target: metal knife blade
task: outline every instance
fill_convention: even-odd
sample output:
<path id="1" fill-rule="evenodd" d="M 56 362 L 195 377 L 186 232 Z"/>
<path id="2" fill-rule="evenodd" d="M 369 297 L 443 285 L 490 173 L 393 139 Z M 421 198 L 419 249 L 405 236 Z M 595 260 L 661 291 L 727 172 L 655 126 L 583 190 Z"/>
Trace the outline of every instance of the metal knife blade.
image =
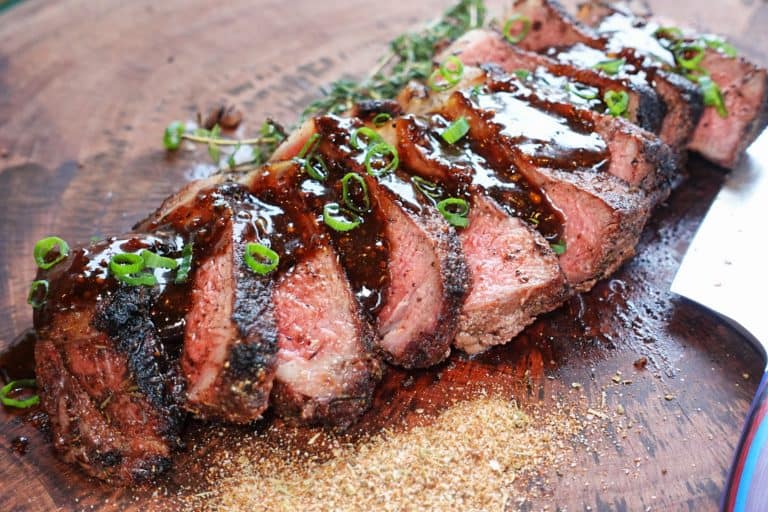
<path id="1" fill-rule="evenodd" d="M 762 295 L 768 288 L 768 191 L 768 130 L 749 149 L 742 164 L 731 173 L 710 208 L 695 236 L 672 283 L 671 290 L 692 300 L 721 315 L 744 334 L 765 357 L 768 352 L 768 302 Z"/>

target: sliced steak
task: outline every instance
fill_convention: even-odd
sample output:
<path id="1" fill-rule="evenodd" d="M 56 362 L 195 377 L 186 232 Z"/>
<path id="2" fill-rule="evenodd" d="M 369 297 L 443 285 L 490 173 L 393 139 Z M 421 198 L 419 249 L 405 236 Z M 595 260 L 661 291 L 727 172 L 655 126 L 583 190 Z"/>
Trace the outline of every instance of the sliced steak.
<path id="1" fill-rule="evenodd" d="M 583 5 L 579 11 L 579 17 L 591 25 L 604 37 L 617 38 L 647 47 L 661 46 L 669 72 L 680 72 L 676 65 L 674 51 L 668 51 L 678 45 L 701 54 L 698 73 L 705 73 L 717 85 L 722 95 L 722 106 L 710 105 L 705 110 L 687 147 L 713 162 L 727 168 L 734 168 L 747 148 L 768 124 L 768 74 L 765 70 L 735 55 L 735 51 L 719 37 L 663 30 L 661 25 L 649 17 L 649 13 L 637 15 L 621 4 L 608 4 L 601 2 L 592 2 Z"/>
<path id="2" fill-rule="evenodd" d="M 568 64 L 559 62 L 544 55 L 524 50 L 510 44 L 500 33 L 490 30 L 475 29 L 467 33 L 457 40 L 442 53 L 443 57 L 456 54 L 466 66 L 481 66 L 487 64 L 494 64 L 509 73 L 518 73 L 522 70 L 528 71 L 535 83 L 548 88 L 550 96 L 555 95 L 568 101 L 594 110 L 605 111 L 604 96 L 610 92 L 627 92 L 629 99 L 626 117 L 639 127 L 654 133 L 659 133 L 665 112 L 664 104 L 653 89 L 647 85 L 624 79 L 610 77 L 590 69 L 581 68 Z"/>
<path id="3" fill-rule="evenodd" d="M 533 206 L 523 185 L 524 179 L 518 175 L 503 179 L 486 166 L 484 160 L 465 146 L 452 145 L 442 142 L 426 121 L 406 117 L 396 120 L 398 150 L 405 170 L 435 184 L 429 197 L 438 200 L 437 191 L 456 197 L 466 197 L 470 204 L 469 223 L 467 227 L 458 229 L 459 238 L 470 272 L 469 293 L 462 308 L 454 346 L 471 354 L 480 352 L 494 345 L 507 343 L 538 316 L 559 306 L 567 293 L 567 286 L 555 255 L 544 238 L 518 216 L 542 213 Z M 518 204 L 513 216 L 487 193 L 505 201 L 511 208 Z M 521 211 L 520 202 L 530 205 L 535 212 Z"/>
<path id="4" fill-rule="evenodd" d="M 392 363 L 409 368 L 432 366 L 446 358 L 456 332 L 457 318 L 466 290 L 466 269 L 456 234 L 432 206 L 424 203 L 417 197 L 411 185 L 392 172 L 376 178 L 367 173 L 362 163 L 363 153 L 350 145 L 350 135 L 362 123 L 329 116 L 314 119 L 317 142 L 311 156 L 322 158 L 329 176 L 323 181 L 309 179 L 299 186 L 304 202 L 319 216 L 328 203 L 343 205 L 341 178 L 351 172 L 361 176 L 366 185 L 370 206 L 357 214 L 363 222 L 351 231 L 327 230 L 356 295 L 375 324 L 380 337 L 379 345 L 385 358 Z"/>
<path id="5" fill-rule="evenodd" d="M 345 427 L 358 418 L 369 406 L 374 389 L 381 376 L 381 365 L 372 352 L 376 339 L 373 328 L 364 316 L 325 233 L 300 199 L 298 185 L 303 178 L 300 167 L 292 163 L 271 165 L 240 180 L 255 194 L 277 205 L 291 217 L 293 224 L 288 229 L 302 234 L 302 246 L 286 246 L 283 261 L 284 268 L 277 280 L 272 298 L 277 327 L 278 341 L 277 367 L 271 401 L 279 415 L 293 421 Z"/>
<path id="6" fill-rule="evenodd" d="M 600 170 L 610 159 L 606 144 L 589 126 L 534 107 L 502 91 L 471 96 L 458 92 L 451 94 L 442 111 L 444 116 L 452 120 L 464 117 L 470 125 L 468 136 L 474 150 L 484 157 L 494 169 L 514 167 L 532 183 L 543 190 L 544 194 L 564 218 L 562 237 L 566 248 L 560 259 L 560 265 L 573 288 L 578 291 L 587 290 L 598 280 L 607 276 L 634 254 L 634 249 L 651 208 L 651 200 L 645 193 L 632 189 L 616 178 Z"/>
<path id="7" fill-rule="evenodd" d="M 148 479 L 169 468 L 173 452 L 180 447 L 179 433 L 183 416 L 181 407 L 183 384 L 178 371 L 178 344 L 160 338 L 164 317 L 175 317 L 172 309 L 166 308 L 163 301 L 169 296 L 154 288 L 118 285 L 104 273 L 104 266 L 112 251 L 128 246 L 153 248 L 163 244 L 158 239 L 139 237 L 113 239 L 73 251 L 69 258 L 48 271 L 42 271 L 38 278 L 48 280 L 49 292 L 44 308 L 35 311 L 35 324 L 39 339 L 35 349 L 37 384 L 41 390 L 42 406 L 50 417 L 54 448 L 65 461 L 77 464 L 89 475 L 115 483 L 126 484 Z"/>
<path id="8" fill-rule="evenodd" d="M 666 111 L 660 131 L 661 139 L 674 148 L 684 148 L 691 138 L 703 110 L 703 99 L 697 87 L 688 80 L 674 73 L 670 73 L 651 56 L 656 54 L 658 48 L 633 48 L 624 39 L 602 37 L 589 28 L 580 24 L 568 14 L 556 0 L 516 0 L 512 12 L 525 16 L 531 21 L 531 30 L 518 45 L 524 49 L 544 53 L 554 59 L 580 67 L 594 69 L 601 63 L 612 60 L 623 59 L 624 64 L 608 71 L 603 68 L 601 72 L 615 78 L 625 79 L 654 88 L 664 102 Z"/>

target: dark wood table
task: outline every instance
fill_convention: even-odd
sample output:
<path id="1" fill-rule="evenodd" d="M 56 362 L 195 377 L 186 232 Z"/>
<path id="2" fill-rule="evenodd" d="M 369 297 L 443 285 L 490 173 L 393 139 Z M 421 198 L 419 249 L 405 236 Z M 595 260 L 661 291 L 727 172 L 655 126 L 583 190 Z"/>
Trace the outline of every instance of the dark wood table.
<path id="1" fill-rule="evenodd" d="M 161 145 L 162 130 L 171 119 L 188 119 L 220 102 L 233 103 L 245 111 L 244 133 L 253 132 L 267 115 L 290 125 L 321 85 L 344 75 L 362 76 L 385 51 L 387 41 L 418 23 L 433 18 L 449 4 L 447 0 L 368 2 L 345 0 L 329 2 L 263 0 L 254 2 L 163 1 L 48 2 L 27 0 L 0 14 L 0 351 L 9 351 L 32 324 L 26 294 L 35 270 L 31 250 L 36 240 L 53 233 L 72 241 L 124 231 L 192 177 L 207 172 L 202 153 L 166 154 Z M 522 406 L 546 411 L 560 401 L 581 411 L 600 403 L 605 391 L 610 422 L 586 435 L 590 449 L 573 450 L 570 471 L 541 467 L 542 479 L 529 485 L 526 509 L 566 507 L 570 510 L 715 510 L 743 419 L 763 365 L 758 356 L 737 334 L 714 316 L 667 291 L 684 251 L 723 179 L 723 172 L 694 157 L 689 165 L 690 178 L 658 211 L 645 231 L 638 256 L 608 281 L 537 322 L 514 342 L 471 361 L 458 356 L 437 370 L 412 373 L 390 370 L 371 410 L 356 428 L 360 432 L 377 430 L 391 422 L 415 418 L 417 408 L 436 414 L 445 406 L 453 388 L 486 385 L 519 401 Z M 100 509 L 147 509 L 146 490 L 119 490 L 91 481 L 53 457 L 40 414 L 0 411 L 0 510 Z M 728 35 L 744 54 L 764 65 L 768 63 L 768 5 L 763 1 L 715 0 L 673 3 L 651 0 L 658 13 Z M 28 365 L 6 365 L 4 371 L 17 376 L 31 371 Z M 150 505 L 176 508 L 178 502 L 160 499 Z M 30 440 L 24 455 L 17 449 L 20 435 Z M 614 426 L 628 423 L 636 426 L 627 436 Z M 632 364 L 643 357 L 649 362 L 643 370 Z M 628 383 L 612 382 L 618 370 Z M 612 412 L 621 404 L 624 419 Z"/>

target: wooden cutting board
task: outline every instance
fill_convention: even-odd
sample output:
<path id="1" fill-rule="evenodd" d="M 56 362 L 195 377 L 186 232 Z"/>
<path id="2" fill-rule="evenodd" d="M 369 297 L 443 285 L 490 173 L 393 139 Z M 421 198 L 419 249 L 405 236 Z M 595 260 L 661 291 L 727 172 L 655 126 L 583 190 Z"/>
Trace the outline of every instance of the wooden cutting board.
<path id="1" fill-rule="evenodd" d="M 37 239 L 54 233 L 70 241 L 124 231 L 186 181 L 207 171 L 205 153 L 166 154 L 161 147 L 162 129 L 172 119 L 190 119 L 223 101 L 244 111 L 243 134 L 252 133 L 267 115 L 290 125 L 321 84 L 347 75 L 362 76 L 386 50 L 386 42 L 420 22 L 430 20 L 449 5 L 448 0 L 370 2 L 343 0 L 331 3 L 305 0 L 120 2 L 116 0 L 49 2 L 29 0 L 0 13 L 0 347 L 3 371 L 13 377 L 30 376 L 31 343 L 18 336 L 31 326 L 31 313 L 24 299 L 35 270 L 30 251 Z M 644 233 L 638 256 L 610 280 L 535 323 L 514 342 L 472 360 L 456 356 L 436 370 L 417 372 L 389 371 L 377 393 L 374 407 L 352 431 L 354 437 L 395 425 L 427 424 L 457 398 L 470 399 L 483 389 L 541 415 L 565 407 L 600 427 L 583 432 L 582 449 L 570 444 L 567 467 L 539 466 L 537 478 L 517 488 L 507 508 L 589 510 L 714 510 L 743 420 L 763 366 L 757 354 L 732 330 L 710 314 L 669 293 L 668 288 L 683 253 L 723 179 L 723 172 L 694 157 L 689 164 L 690 179 L 658 210 Z M 88 479 L 53 456 L 40 411 L 22 414 L 0 409 L 0 510 L 10 510 L 183 508 L 184 493 L 206 493 L 205 485 L 179 487 L 215 444 L 201 424 L 193 428 L 199 442 L 182 457 L 181 470 L 159 488 L 174 488 L 173 497 L 154 496 L 152 487 L 121 491 Z M 768 6 L 763 2 L 719 0 L 669 3 L 658 0 L 649 2 L 660 14 L 729 35 L 746 56 L 768 65 Z M 235 438 L 246 430 L 228 429 L 223 437 Z M 270 419 L 248 429 L 257 431 L 270 425 Z"/>

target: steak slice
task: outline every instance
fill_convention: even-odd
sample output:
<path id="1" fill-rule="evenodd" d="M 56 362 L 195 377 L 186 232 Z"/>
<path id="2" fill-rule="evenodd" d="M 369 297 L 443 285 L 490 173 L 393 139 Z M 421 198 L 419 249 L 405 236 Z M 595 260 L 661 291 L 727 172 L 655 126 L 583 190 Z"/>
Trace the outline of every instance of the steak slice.
<path id="1" fill-rule="evenodd" d="M 512 45 L 499 33 L 491 30 L 475 29 L 462 36 L 441 53 L 443 59 L 446 55 L 457 55 L 466 66 L 481 66 L 487 64 L 495 64 L 508 73 L 513 73 L 525 70 L 532 74 L 533 81 L 540 85 L 548 86 L 548 95 L 566 99 L 574 104 L 605 112 L 605 106 L 602 99 L 610 91 L 628 93 L 629 99 L 626 117 L 634 124 L 653 133 L 659 133 L 665 112 L 664 104 L 653 89 L 647 85 L 624 79 L 610 77 L 590 69 L 580 68 L 550 58 L 544 55 L 524 50 Z M 594 98 L 589 97 L 585 92 L 595 94 Z"/>
<path id="2" fill-rule="evenodd" d="M 73 251 L 69 258 L 48 271 L 42 271 L 38 277 L 49 281 L 48 299 L 43 308 L 35 311 L 35 321 L 38 337 L 35 352 L 37 384 L 41 390 L 42 406 L 50 418 L 54 448 L 65 461 L 76 464 L 89 475 L 118 484 L 128 484 L 148 479 L 170 468 L 172 453 L 181 447 L 179 432 L 184 416 L 181 409 L 183 383 L 179 375 L 177 348 L 161 342 L 153 312 L 163 309 L 157 290 L 143 287 L 117 286 L 106 291 L 108 279 L 101 277 L 89 278 L 92 273 L 98 273 L 101 252 L 107 247 L 137 241 L 143 245 L 146 240 L 122 239 Z"/>
<path id="3" fill-rule="evenodd" d="M 660 45 L 666 50 L 676 43 L 697 49 L 704 54 L 699 66 L 719 88 L 722 95 L 724 110 L 719 111 L 714 105 L 707 106 L 687 147 L 713 162 L 730 169 L 734 168 L 747 148 L 768 124 L 768 74 L 765 70 L 736 55 L 734 51 L 726 46 L 721 38 L 688 32 L 684 34 L 667 31 L 647 14 L 637 15 L 621 4 L 608 4 L 601 2 L 591 2 L 583 5 L 579 11 L 579 17 L 606 37 L 619 37 L 633 41 L 641 41 L 645 46 Z M 667 51 L 667 64 L 672 70 L 675 65 L 674 56 Z"/>
<path id="4" fill-rule="evenodd" d="M 650 56 L 657 53 L 658 46 L 651 49 L 629 47 L 624 40 L 602 37 L 589 28 L 580 24 L 564 10 L 557 0 L 516 0 L 511 12 L 528 17 L 531 22 L 531 30 L 519 44 L 522 49 L 544 53 L 554 59 L 580 67 L 593 69 L 602 62 L 623 58 L 625 62 L 611 77 L 625 79 L 654 88 L 664 102 L 666 111 L 659 134 L 662 140 L 674 148 L 684 148 L 691 138 L 703 110 L 703 99 L 697 87 L 687 79 L 668 71 Z"/>
<path id="5" fill-rule="evenodd" d="M 603 142 L 587 125 L 577 129 L 569 120 L 526 104 L 502 91 L 490 94 L 478 94 L 474 99 L 460 92 L 451 94 L 441 113 L 451 121 L 464 116 L 470 127 L 468 136 L 474 150 L 486 159 L 494 169 L 513 167 L 539 188 L 564 218 L 563 239 L 566 249 L 560 257 L 560 264 L 571 286 L 577 291 L 589 290 L 596 281 L 609 275 L 634 254 L 634 248 L 651 209 L 651 199 L 641 191 L 633 190 L 615 177 L 599 170 L 610 157 Z M 554 136 L 556 140 L 543 140 Z"/>
<path id="6" fill-rule="evenodd" d="M 302 177 L 296 163 L 275 164 L 244 177 L 241 181 L 255 194 L 277 205 L 293 219 L 292 230 L 302 233 L 302 246 L 286 247 L 284 258 L 286 266 L 277 279 L 272 297 L 278 339 L 277 367 L 271 401 L 277 413 L 291 421 L 345 427 L 355 420 L 369 407 L 374 389 L 381 376 L 381 365 L 371 352 L 375 342 L 375 332 L 364 316 L 325 233 L 300 200 L 298 185 Z"/>
<path id="7" fill-rule="evenodd" d="M 343 232 L 327 227 L 327 231 L 358 299 L 375 325 L 380 338 L 379 347 L 387 361 L 408 368 L 429 367 L 447 358 L 456 330 L 457 318 L 466 290 L 466 268 L 456 234 L 432 205 L 421 203 L 410 184 L 393 173 L 376 178 L 368 174 L 362 164 L 362 153 L 350 146 L 350 134 L 362 124 L 358 121 L 326 116 L 314 119 L 314 134 L 319 136 L 312 155 L 323 159 L 329 175 L 326 181 L 307 180 L 299 186 L 303 200 L 317 215 L 322 215 L 324 206 L 329 203 L 344 204 L 340 179 L 351 171 L 361 176 L 366 185 L 371 207 L 359 215 L 365 221 L 353 230 Z"/>
<path id="8" fill-rule="evenodd" d="M 511 215 L 486 193 L 493 187 L 504 187 L 500 180 L 496 184 L 486 177 L 493 175 L 480 157 L 463 146 L 460 151 L 447 156 L 445 152 L 450 150 L 423 121 L 417 121 L 414 117 L 397 118 L 396 125 L 398 149 L 404 169 L 445 189 L 457 189 L 457 182 L 473 183 L 467 187 L 470 205 L 469 222 L 467 227 L 458 230 L 461 247 L 470 271 L 469 292 L 462 308 L 454 346 L 472 355 L 495 345 L 507 343 L 538 316 L 559 306 L 567 294 L 567 286 L 555 255 L 544 238 L 518 217 Z"/>

